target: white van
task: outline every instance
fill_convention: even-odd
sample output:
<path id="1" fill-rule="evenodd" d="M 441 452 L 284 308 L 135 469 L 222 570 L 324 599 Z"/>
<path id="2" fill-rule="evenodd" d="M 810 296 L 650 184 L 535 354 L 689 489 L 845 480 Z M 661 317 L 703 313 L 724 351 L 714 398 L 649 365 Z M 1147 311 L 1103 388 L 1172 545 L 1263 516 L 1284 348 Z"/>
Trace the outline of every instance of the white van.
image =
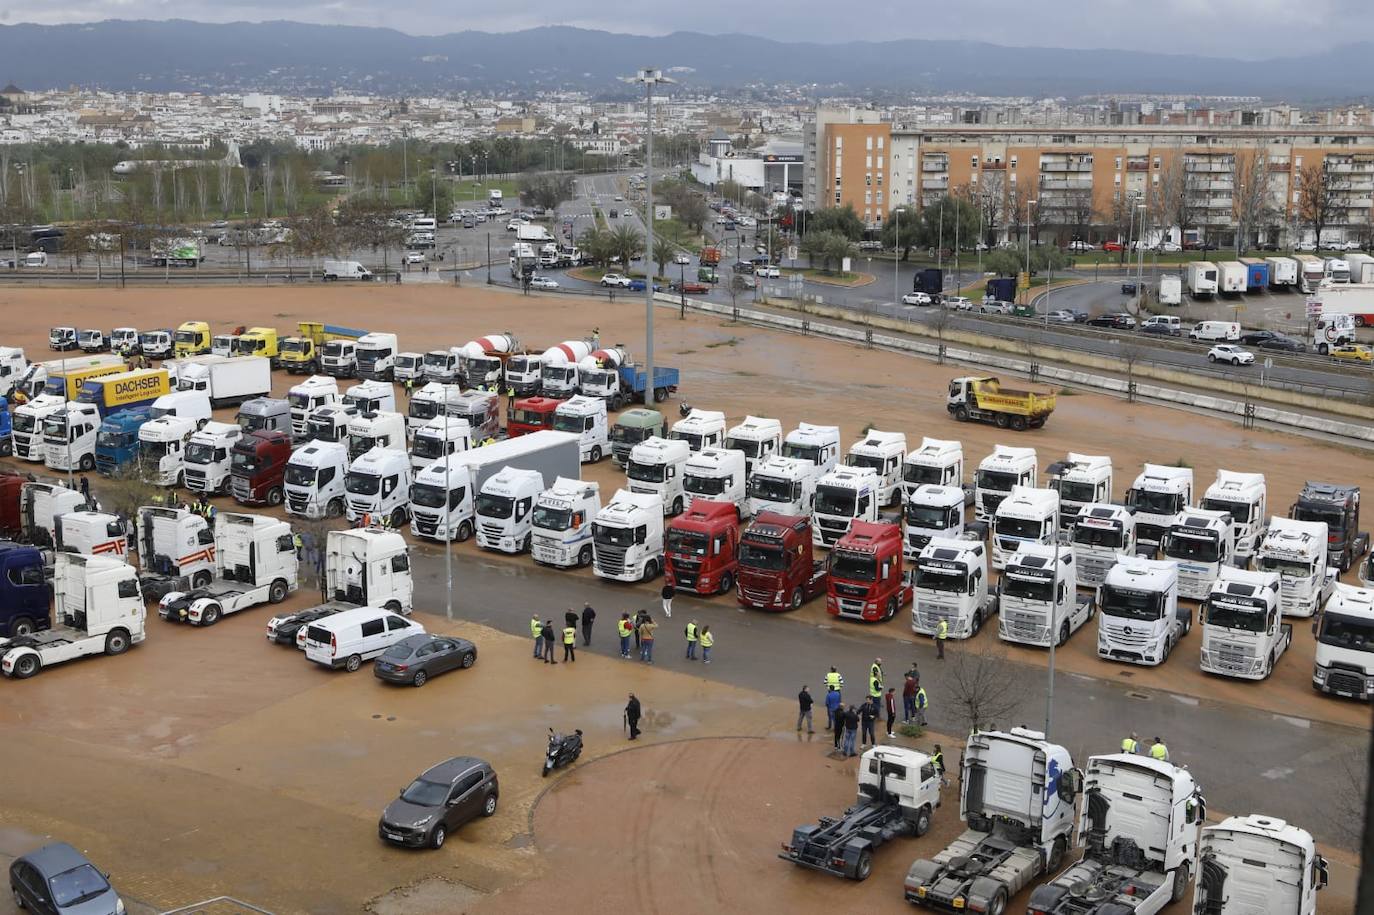
<path id="1" fill-rule="evenodd" d="M 422 217 L 413 219 L 410 226 L 411 233 L 429 233 L 429 240 L 433 241 L 433 234 L 437 228 L 435 218 L 427 217 Z"/>
<path id="2" fill-rule="evenodd" d="M 36 267 L 48 267 L 48 254 L 44 251 L 30 252 L 25 256 L 24 265 L 31 268 Z"/>
<path id="3" fill-rule="evenodd" d="M 350 672 L 356 671 L 364 660 L 374 659 L 394 644 L 410 636 L 425 633 L 424 628 L 417 622 L 381 607 L 359 607 L 320 619 L 308 625 L 304 640 L 305 655 L 311 661 L 334 668 L 343 668 Z"/>
<path id="4" fill-rule="evenodd" d="M 1188 333 L 1189 339 L 1196 342 L 1234 342 L 1239 340 L 1241 331 L 1239 323 L 1223 321 L 1210 320 L 1198 322 Z"/>

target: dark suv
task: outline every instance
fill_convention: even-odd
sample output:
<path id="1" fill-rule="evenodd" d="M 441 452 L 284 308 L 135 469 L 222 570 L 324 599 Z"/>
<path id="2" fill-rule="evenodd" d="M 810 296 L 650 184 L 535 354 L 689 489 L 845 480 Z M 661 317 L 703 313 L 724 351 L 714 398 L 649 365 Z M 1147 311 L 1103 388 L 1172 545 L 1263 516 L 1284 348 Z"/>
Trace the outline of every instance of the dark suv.
<path id="1" fill-rule="evenodd" d="M 449 759 L 428 769 L 403 790 L 384 810 L 378 826 L 379 837 L 385 841 L 412 847 L 441 847 L 449 833 L 477 816 L 491 816 L 496 812 L 499 795 L 498 779 L 490 764 L 476 757 L 463 756 Z"/>

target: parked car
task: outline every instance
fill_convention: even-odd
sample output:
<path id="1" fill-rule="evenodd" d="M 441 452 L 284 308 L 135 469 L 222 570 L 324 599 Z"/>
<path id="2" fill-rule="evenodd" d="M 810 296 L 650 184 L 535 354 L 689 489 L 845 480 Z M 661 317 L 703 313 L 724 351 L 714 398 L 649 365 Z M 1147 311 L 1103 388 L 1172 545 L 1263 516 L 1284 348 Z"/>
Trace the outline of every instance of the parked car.
<path id="1" fill-rule="evenodd" d="M 872 240 L 859 241 L 858 250 L 863 251 L 882 251 L 882 245 L 880 241 Z"/>
<path id="2" fill-rule="evenodd" d="M 755 271 L 755 266 L 752 262 L 746 261 L 736 261 L 732 266 L 732 272 L 739 274 L 751 274 Z"/>
<path id="3" fill-rule="evenodd" d="M 267 639 L 275 644 L 302 647 L 297 638 L 308 624 L 340 612 L 339 605 L 324 605 L 269 619 L 266 626 Z"/>
<path id="4" fill-rule="evenodd" d="M 413 251 L 407 251 L 405 255 L 405 264 L 423 264 L 425 260 L 423 252 L 411 250 Z"/>
<path id="5" fill-rule="evenodd" d="M 684 252 L 680 252 L 675 254 L 672 262 L 677 265 L 690 265 L 691 261 L 691 257 Z"/>
<path id="6" fill-rule="evenodd" d="M 984 301 L 979 307 L 980 312 L 986 314 L 1001 314 L 1008 315 L 1012 313 L 1014 307 L 1014 303 L 998 300 Z"/>
<path id="7" fill-rule="evenodd" d="M 962 296 L 944 296 L 942 303 L 943 306 L 950 309 L 965 311 L 972 310 L 974 306 L 972 301 L 968 297 Z"/>
<path id="8" fill-rule="evenodd" d="M 1095 246 L 1087 241 L 1081 240 L 1073 240 L 1068 243 L 1066 250 L 1073 252 L 1089 252 L 1095 250 Z"/>
<path id="9" fill-rule="evenodd" d="M 1135 295 L 1137 292 L 1137 284 L 1133 281 L 1121 283 L 1121 291 L 1123 295 Z"/>
<path id="10" fill-rule="evenodd" d="M 1077 319 L 1075 315 L 1072 311 L 1065 309 L 1060 309 L 1047 313 L 1046 318 L 1047 322 L 1068 323 L 1076 323 Z"/>
<path id="11" fill-rule="evenodd" d="M 476 757 L 460 756 L 451 758 L 428 769 L 408 785 L 384 810 L 378 824 L 379 837 L 385 841 L 412 847 L 441 848 L 448 834 L 479 815 L 489 817 L 496 812 L 499 795 L 498 778 L 490 764 Z"/>
<path id="12" fill-rule="evenodd" d="M 1301 353 L 1306 352 L 1306 345 L 1301 341 L 1292 337 L 1276 334 L 1256 344 L 1258 349 Z"/>
<path id="13" fill-rule="evenodd" d="M 1360 362 L 1368 364 L 1374 361 L 1374 356 L 1368 346 L 1356 344 L 1345 344 L 1329 348 L 1329 355 L 1334 359 L 1344 361 Z"/>
<path id="14" fill-rule="evenodd" d="M 476 646 L 466 639 L 428 634 L 421 634 L 404 639 L 387 649 L 374 663 L 374 675 L 380 680 L 420 687 L 432 677 L 452 670 L 470 668 L 476 660 L 477 653 Z"/>
<path id="15" fill-rule="evenodd" d="M 647 282 L 643 279 L 636 278 L 629 281 L 627 288 L 631 291 L 645 291 Z M 655 283 L 653 288 L 655 292 L 661 291 L 661 284 Z"/>
<path id="16" fill-rule="evenodd" d="M 1182 251 L 1182 247 L 1177 243 L 1170 241 L 1163 241 L 1155 246 L 1155 250 L 1161 253 L 1178 253 Z"/>
<path id="17" fill-rule="evenodd" d="M 560 288 L 559 283 L 551 278 L 543 276 L 533 276 L 529 282 L 529 287 L 536 289 L 549 289 L 551 290 Z"/>
<path id="18" fill-rule="evenodd" d="M 17 858 L 10 864 L 9 877 L 13 898 L 17 907 L 36 913 L 84 915 L 114 915 L 126 911 L 123 902 L 108 881 L 108 877 L 71 845 L 59 841 Z"/>
<path id="19" fill-rule="evenodd" d="M 1124 313 L 1108 313 L 1089 318 L 1086 322 L 1089 326 L 1128 330 L 1134 329 L 1136 325 L 1136 319 L 1131 315 Z"/>
<path id="20" fill-rule="evenodd" d="M 1163 324 L 1148 324 L 1140 327 L 1140 332 L 1144 334 L 1166 336 L 1176 336 L 1178 332 L 1167 325 Z"/>
<path id="21" fill-rule="evenodd" d="M 931 298 L 929 294 L 917 291 L 905 294 L 901 297 L 902 304 L 909 306 L 927 306 L 931 304 Z"/>
<path id="22" fill-rule="evenodd" d="M 1273 331 L 1267 330 L 1252 330 L 1242 332 L 1238 342 L 1247 345 L 1257 346 L 1268 340 L 1280 335 Z"/>
<path id="23" fill-rule="evenodd" d="M 687 294 L 698 294 L 703 295 L 709 293 L 711 287 L 707 284 L 694 281 L 687 281 L 681 284 L 671 284 L 669 289 Z"/>
<path id="24" fill-rule="evenodd" d="M 1210 362 L 1227 362 L 1234 366 L 1247 365 L 1253 364 L 1255 360 L 1255 355 L 1234 345 L 1228 344 L 1219 344 L 1209 350 L 1207 357 Z"/>
<path id="25" fill-rule="evenodd" d="M 1103 243 L 1102 248 L 1103 252 L 1120 252 L 1124 250 L 1124 245 L 1118 241 L 1109 241 Z"/>
<path id="26" fill-rule="evenodd" d="M 632 282 L 630 278 L 618 273 L 606 273 L 600 280 L 600 285 L 604 287 L 610 287 L 614 286 L 623 287 L 629 287 Z"/>
<path id="27" fill-rule="evenodd" d="M 1078 323 L 1086 323 L 1090 316 L 1086 310 L 1079 308 L 1068 308 L 1067 311 L 1072 314 L 1075 322 Z"/>
<path id="28" fill-rule="evenodd" d="M 756 267 L 754 275 L 765 278 L 780 278 L 781 274 L 779 267 L 772 264 Z"/>

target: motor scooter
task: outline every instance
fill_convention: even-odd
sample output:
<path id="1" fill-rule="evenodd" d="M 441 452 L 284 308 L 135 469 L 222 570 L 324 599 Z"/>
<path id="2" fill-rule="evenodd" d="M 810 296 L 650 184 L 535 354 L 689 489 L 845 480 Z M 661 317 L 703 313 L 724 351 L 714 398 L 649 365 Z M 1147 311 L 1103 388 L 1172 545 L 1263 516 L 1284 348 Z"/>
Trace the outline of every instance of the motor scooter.
<path id="1" fill-rule="evenodd" d="M 582 730 L 576 729 L 572 734 L 556 734 L 550 726 L 548 747 L 542 773 L 545 778 L 554 769 L 575 761 L 583 750 Z"/>

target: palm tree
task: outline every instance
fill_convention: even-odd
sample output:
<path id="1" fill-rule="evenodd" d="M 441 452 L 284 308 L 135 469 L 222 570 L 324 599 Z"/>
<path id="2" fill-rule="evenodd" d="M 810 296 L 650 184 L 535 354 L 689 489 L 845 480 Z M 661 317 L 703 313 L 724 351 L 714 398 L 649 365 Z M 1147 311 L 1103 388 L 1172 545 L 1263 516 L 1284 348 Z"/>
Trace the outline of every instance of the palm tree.
<path id="1" fill-rule="evenodd" d="M 615 253 L 612 246 L 612 237 L 609 231 L 600 227 L 590 227 L 583 232 L 579 239 L 579 245 L 589 258 L 595 263 L 604 269 L 608 266 L 611 258 Z"/>
<path id="2" fill-rule="evenodd" d="M 632 226 L 621 224 L 611 231 L 611 242 L 610 247 L 614 253 L 620 257 L 623 264 L 627 271 L 634 257 L 642 253 L 643 249 L 643 237 Z"/>
<path id="3" fill-rule="evenodd" d="M 661 236 L 656 236 L 653 251 L 653 258 L 658 268 L 658 276 L 665 275 L 667 263 L 672 260 L 675 253 L 675 246 L 667 239 Z"/>

